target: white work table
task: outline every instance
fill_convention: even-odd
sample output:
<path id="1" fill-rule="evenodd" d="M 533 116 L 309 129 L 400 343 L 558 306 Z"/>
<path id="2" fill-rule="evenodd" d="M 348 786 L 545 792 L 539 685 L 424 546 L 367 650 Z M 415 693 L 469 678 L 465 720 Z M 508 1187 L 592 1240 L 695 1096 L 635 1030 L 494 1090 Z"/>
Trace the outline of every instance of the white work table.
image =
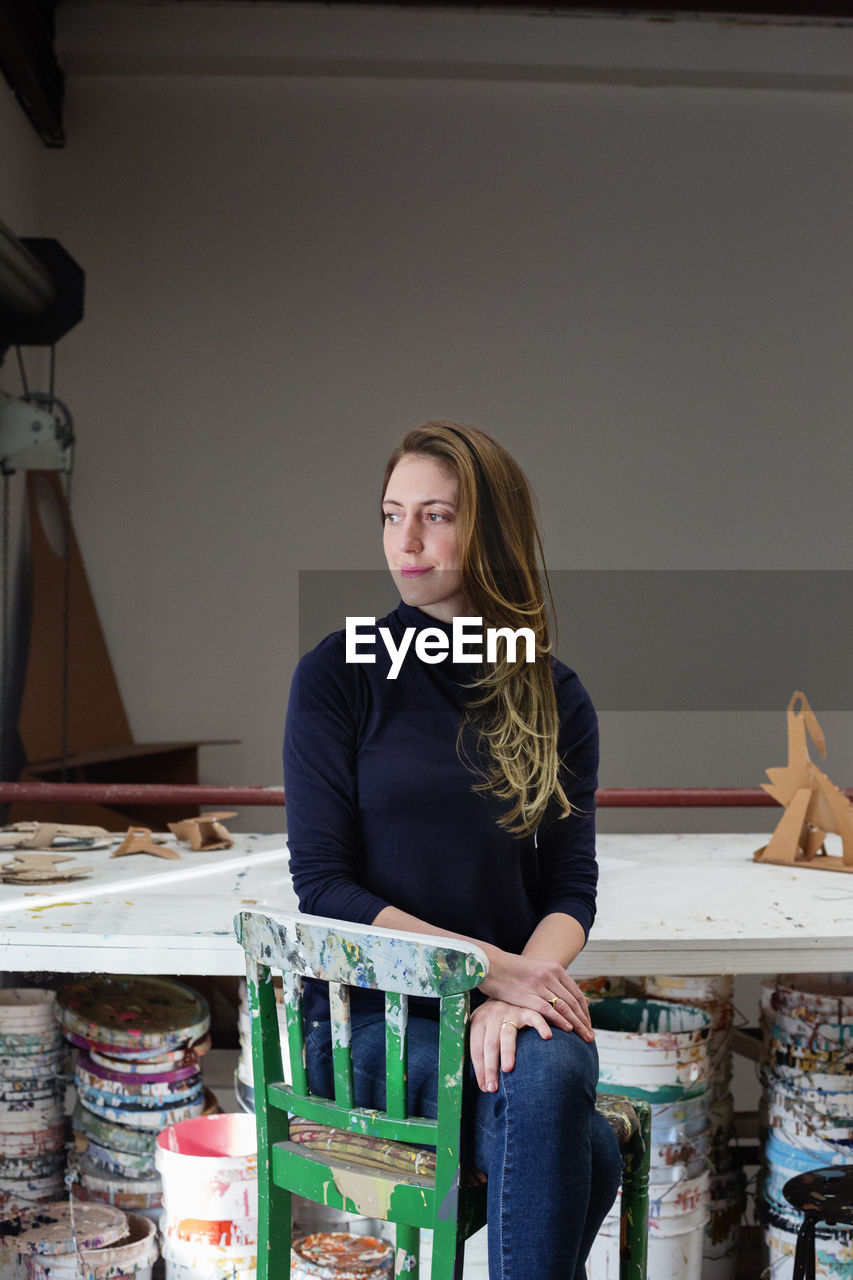
<path id="1" fill-rule="evenodd" d="M 853 970 L 853 875 L 753 863 L 752 852 L 767 840 L 756 834 L 686 835 L 600 835 L 601 872 L 598 917 L 587 947 L 572 968 L 579 975 L 699 974 Z M 182 859 L 170 862 L 144 854 L 114 859 L 109 848 L 74 852 L 79 864 L 94 867 L 90 878 L 45 887 L 0 885 L 0 970 L 36 971 L 237 975 L 243 972 L 243 957 L 232 931 L 232 918 L 244 905 L 296 910 L 284 842 L 281 836 L 237 835 L 232 850 L 194 854 L 181 845 Z"/>

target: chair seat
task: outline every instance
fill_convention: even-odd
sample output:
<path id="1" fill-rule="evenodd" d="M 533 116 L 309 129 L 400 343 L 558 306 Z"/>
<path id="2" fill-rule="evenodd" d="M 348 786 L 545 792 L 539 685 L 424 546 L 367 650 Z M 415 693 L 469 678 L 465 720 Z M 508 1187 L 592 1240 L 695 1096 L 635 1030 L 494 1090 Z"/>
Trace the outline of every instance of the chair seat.
<path id="1" fill-rule="evenodd" d="M 435 1150 L 400 1141 L 390 1141 L 344 1130 L 296 1118 L 290 1118 L 290 1143 L 281 1145 L 299 1144 L 302 1149 L 307 1148 L 334 1161 L 396 1173 L 403 1173 L 413 1178 L 420 1176 L 424 1177 L 424 1185 L 434 1185 L 436 1165 Z M 476 1186 L 486 1182 L 486 1174 L 469 1167 L 465 1172 L 465 1185 Z"/>
<path id="2" fill-rule="evenodd" d="M 436 1163 L 435 1150 L 400 1141 L 390 1141 L 293 1117 L 289 1123 L 290 1142 L 328 1156 L 334 1160 L 411 1175 L 423 1175 L 434 1182 Z M 622 1151 L 639 1130 L 638 1116 L 627 1098 L 609 1094 L 597 1094 L 596 1110 L 603 1116 L 614 1132 Z M 466 1171 L 466 1184 L 475 1185 L 486 1181 L 486 1174 L 472 1168 Z"/>
<path id="3" fill-rule="evenodd" d="M 796 1176 L 785 1183 L 783 1193 L 790 1204 L 800 1212 L 813 1215 L 816 1220 L 832 1225 L 840 1224 L 853 1225 L 853 1164 L 817 1168 Z"/>
<path id="4" fill-rule="evenodd" d="M 598 1093 L 596 1099 L 596 1110 L 607 1122 L 616 1135 L 621 1151 L 625 1148 L 641 1128 L 636 1111 L 627 1098 L 620 1096 L 603 1093 Z"/>

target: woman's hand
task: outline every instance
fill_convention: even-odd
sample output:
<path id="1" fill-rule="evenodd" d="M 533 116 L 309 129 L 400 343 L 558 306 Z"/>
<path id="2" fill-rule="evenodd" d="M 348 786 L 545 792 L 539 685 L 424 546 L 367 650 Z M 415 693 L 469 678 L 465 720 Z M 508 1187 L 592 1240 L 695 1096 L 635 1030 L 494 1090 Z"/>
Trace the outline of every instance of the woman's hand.
<path id="1" fill-rule="evenodd" d="M 473 1011 L 470 1026 L 470 1054 L 479 1088 L 487 1093 L 497 1091 L 500 1071 L 508 1072 L 514 1069 L 517 1033 L 524 1025 L 536 1029 L 542 1039 L 550 1039 L 553 1033 L 544 1018 L 528 1009 L 495 999 L 488 999 Z"/>
<path id="2" fill-rule="evenodd" d="M 491 948 L 489 954 L 490 965 L 489 972 L 480 989 L 494 1001 L 502 1001 L 537 1015 L 548 1023 L 565 1031 L 575 1031 L 586 1041 L 595 1039 L 585 996 L 563 966 L 557 961 L 512 953 Z"/>

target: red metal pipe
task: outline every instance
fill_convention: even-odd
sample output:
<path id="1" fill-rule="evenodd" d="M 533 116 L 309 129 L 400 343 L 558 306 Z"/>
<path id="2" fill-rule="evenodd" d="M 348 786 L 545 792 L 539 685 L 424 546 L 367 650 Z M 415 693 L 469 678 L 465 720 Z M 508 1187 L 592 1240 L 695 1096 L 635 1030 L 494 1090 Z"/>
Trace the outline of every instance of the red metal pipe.
<path id="1" fill-rule="evenodd" d="M 281 787 L 144 784 L 117 784 L 30 782 L 0 783 L 0 803 L 97 803 L 105 805 L 202 805 L 224 807 L 284 806 L 284 793 Z M 602 788 L 597 793 L 598 807 L 676 808 L 685 807 L 774 807 L 777 803 L 760 788 Z M 844 793 L 853 800 L 853 788 Z"/>
<path id="2" fill-rule="evenodd" d="M 596 803 L 599 808 L 620 807 L 657 808 L 682 807 L 686 808 L 703 807 L 774 807 L 778 803 L 760 788 L 604 788 L 597 792 Z"/>
<path id="3" fill-rule="evenodd" d="M 95 803 L 107 806 L 164 805 L 205 805 L 223 808 L 258 806 L 284 806 L 284 795 L 282 787 L 250 787 L 174 784 L 118 784 L 31 782 L 0 783 L 0 803 Z"/>

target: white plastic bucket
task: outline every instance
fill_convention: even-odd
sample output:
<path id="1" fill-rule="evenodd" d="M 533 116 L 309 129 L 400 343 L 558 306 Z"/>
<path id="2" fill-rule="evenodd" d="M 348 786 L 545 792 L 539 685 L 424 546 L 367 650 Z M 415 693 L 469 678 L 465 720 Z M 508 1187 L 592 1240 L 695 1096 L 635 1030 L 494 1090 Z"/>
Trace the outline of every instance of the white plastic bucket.
<path id="1" fill-rule="evenodd" d="M 29 1258 L 29 1280 L 126 1280 L 151 1280 L 153 1266 L 159 1255 L 155 1224 L 146 1217 L 129 1214 L 128 1219 L 128 1233 L 126 1238 L 116 1244 L 93 1250 L 83 1250 L 79 1256 L 82 1263 L 82 1268 L 76 1254 L 54 1255 L 49 1258 Z"/>
<path id="2" fill-rule="evenodd" d="M 700 1002 L 723 1001 L 732 1001 L 734 992 L 734 980 L 732 975 L 681 976 L 675 975 L 650 975 L 645 978 L 644 984 L 647 995 L 674 1001 L 684 1004 L 696 1004 Z"/>
<path id="3" fill-rule="evenodd" d="M 650 1222 L 661 1218 L 682 1217 L 700 1209 L 706 1213 L 710 1202 L 710 1174 L 706 1170 L 694 1178 L 683 1178 L 675 1182 L 649 1183 L 649 1212 Z"/>
<path id="4" fill-rule="evenodd" d="M 670 1065 L 648 1065 L 639 1054 L 635 1057 L 626 1057 L 617 1061 L 600 1057 L 599 1081 L 602 1086 L 620 1086 L 624 1084 L 652 1091 L 669 1086 L 695 1086 L 706 1081 L 708 1077 L 707 1059 L 703 1062 L 674 1063 Z"/>
<path id="5" fill-rule="evenodd" d="M 238 1219 L 257 1219 L 257 1139 L 255 1118 L 249 1114 L 229 1114 L 200 1117 L 172 1126 L 159 1134 L 156 1141 L 155 1164 L 162 1178 L 164 1204 L 170 1221 L 191 1219 L 223 1222 Z"/>
<path id="6" fill-rule="evenodd" d="M 706 1159 L 709 1151 L 712 1131 L 709 1127 L 695 1136 L 671 1143 L 651 1143 L 650 1161 L 652 1169 L 656 1170 L 661 1167 L 671 1167 L 689 1164 L 697 1160 Z M 651 1181 L 657 1181 L 654 1172 L 650 1176 Z"/>
<path id="7" fill-rule="evenodd" d="M 0 1033 L 20 1027 L 26 1029 L 55 1028 L 57 1019 L 56 1012 L 56 993 L 50 989 L 11 987 L 0 989 Z"/>
<path id="8" fill-rule="evenodd" d="M 776 1063 L 770 1071 L 763 1072 L 765 1083 L 772 1080 L 788 1089 L 799 1092 L 801 1098 L 816 1110 L 833 1115 L 847 1114 L 853 1116 L 853 1075 L 836 1074 L 810 1070 L 807 1074 L 799 1067 L 792 1067 Z"/>
<path id="9" fill-rule="evenodd" d="M 592 1003 L 590 1010 L 600 1055 L 610 1047 L 637 1045 L 641 1041 L 647 1049 L 668 1049 L 678 1051 L 707 1042 L 710 1030 L 710 1019 L 706 1013 L 686 1005 L 642 999 L 610 997 Z"/>
<path id="10" fill-rule="evenodd" d="M 833 973 L 815 973 L 811 974 L 781 974 L 772 979 L 763 980 L 761 994 L 761 1008 L 815 1021 L 825 1018 L 835 1023 L 853 1019 L 853 975 Z"/>
<path id="11" fill-rule="evenodd" d="M 703 1131 L 708 1126 L 708 1101 L 705 1093 L 693 1097 L 667 1102 L 651 1104 L 651 1132 L 652 1142 L 674 1142 L 691 1137 Z"/>
<path id="12" fill-rule="evenodd" d="M 654 1224 L 650 1221 L 647 1273 L 651 1280 L 702 1280 L 704 1235 L 709 1213 L 706 1206 L 689 1214 L 658 1220 Z M 594 1242 L 585 1267 L 588 1280 L 619 1280 L 620 1218 L 607 1216 Z"/>
<path id="13" fill-rule="evenodd" d="M 257 1254 L 255 1245 L 217 1246 L 185 1241 L 170 1235 L 164 1235 L 162 1248 L 167 1280 L 255 1280 Z"/>
<path id="14" fill-rule="evenodd" d="M 710 1019 L 705 1012 L 684 1005 L 639 999 L 606 998 L 590 1004 L 591 1019 L 596 1030 L 601 1085 L 631 1097 L 640 1097 L 654 1103 L 671 1102 L 705 1092 L 709 1068 L 707 1047 Z"/>
<path id="15" fill-rule="evenodd" d="M 705 1241 L 703 1249 L 702 1280 L 736 1280 L 740 1229 L 746 1208 L 746 1179 L 742 1168 L 738 1167 L 721 1174 L 712 1174 L 710 1181 L 710 1217 L 705 1229 Z"/>

